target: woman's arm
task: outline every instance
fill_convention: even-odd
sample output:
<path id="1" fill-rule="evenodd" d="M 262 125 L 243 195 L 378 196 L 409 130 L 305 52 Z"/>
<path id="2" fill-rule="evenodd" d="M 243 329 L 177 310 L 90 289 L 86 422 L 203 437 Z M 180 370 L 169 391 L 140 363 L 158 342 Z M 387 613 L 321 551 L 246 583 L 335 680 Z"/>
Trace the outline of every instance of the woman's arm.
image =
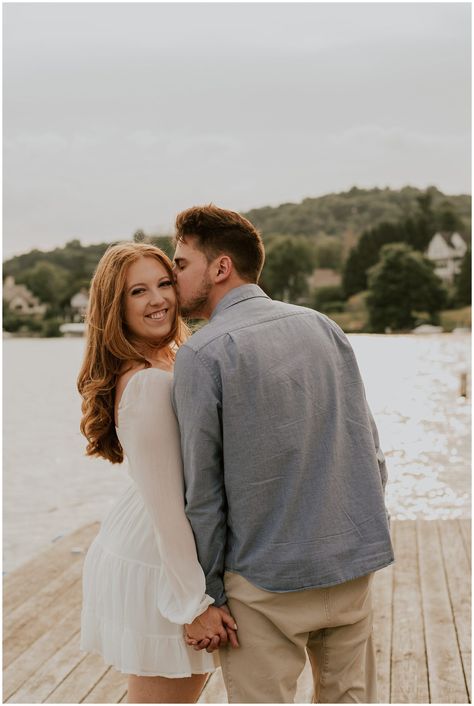
<path id="1" fill-rule="evenodd" d="M 124 444 L 132 477 L 139 488 L 152 522 L 162 564 L 160 572 L 158 598 L 160 612 L 170 621 L 179 624 L 192 623 L 195 618 L 204 612 L 215 600 L 206 594 L 204 574 L 198 561 L 193 533 L 184 511 L 184 487 L 178 425 L 171 404 L 171 375 L 153 368 L 136 373 L 128 383 L 129 387 L 123 397 L 119 410 L 119 432 Z"/>

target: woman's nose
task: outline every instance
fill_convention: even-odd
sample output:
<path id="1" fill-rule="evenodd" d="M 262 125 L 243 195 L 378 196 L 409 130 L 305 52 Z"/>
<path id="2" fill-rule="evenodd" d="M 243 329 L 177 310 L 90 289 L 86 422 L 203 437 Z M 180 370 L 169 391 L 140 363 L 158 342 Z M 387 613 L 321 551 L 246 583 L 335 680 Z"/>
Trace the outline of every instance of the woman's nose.
<path id="1" fill-rule="evenodd" d="M 164 294 L 162 290 L 160 289 L 155 289 L 151 291 L 150 300 L 150 304 L 153 305 L 162 304 L 165 300 Z"/>

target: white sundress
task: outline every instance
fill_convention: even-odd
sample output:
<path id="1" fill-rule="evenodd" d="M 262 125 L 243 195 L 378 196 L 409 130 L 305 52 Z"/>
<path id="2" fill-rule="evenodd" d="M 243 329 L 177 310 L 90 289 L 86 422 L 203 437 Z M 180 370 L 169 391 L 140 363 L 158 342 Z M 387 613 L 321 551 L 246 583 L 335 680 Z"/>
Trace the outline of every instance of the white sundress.
<path id="1" fill-rule="evenodd" d="M 197 557 L 193 534 L 184 511 L 184 487 L 178 424 L 171 403 L 172 373 L 154 368 L 137 371 L 130 379 L 124 391 L 119 405 L 117 434 L 127 457 L 132 484 L 120 498 L 103 523 L 86 556 L 83 572 L 83 605 L 81 623 L 81 650 L 100 653 L 105 661 L 123 673 L 143 676 L 188 677 L 192 674 L 211 672 L 216 668 L 214 655 L 203 650 L 198 652 L 187 646 L 183 636 L 183 623 L 189 623 L 215 601 L 205 593 L 205 578 Z"/>

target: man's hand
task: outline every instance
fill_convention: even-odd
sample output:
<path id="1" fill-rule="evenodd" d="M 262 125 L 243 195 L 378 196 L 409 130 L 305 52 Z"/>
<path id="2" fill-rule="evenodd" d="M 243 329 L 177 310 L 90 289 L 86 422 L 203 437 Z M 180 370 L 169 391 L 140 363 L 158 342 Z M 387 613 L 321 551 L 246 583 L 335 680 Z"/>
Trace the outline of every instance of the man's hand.
<path id="1" fill-rule="evenodd" d="M 239 647 L 237 636 L 237 625 L 231 614 L 227 604 L 220 605 L 220 610 L 231 618 L 234 625 L 226 623 L 225 627 L 227 632 L 228 640 L 233 648 Z"/>
<path id="2" fill-rule="evenodd" d="M 209 653 L 221 646 L 226 645 L 228 641 L 234 647 L 238 647 L 238 643 L 236 634 L 237 626 L 226 605 L 218 607 L 211 606 L 203 613 L 194 620 L 193 623 L 185 626 L 185 639 L 187 644 L 191 646 L 196 650 L 206 649 Z"/>

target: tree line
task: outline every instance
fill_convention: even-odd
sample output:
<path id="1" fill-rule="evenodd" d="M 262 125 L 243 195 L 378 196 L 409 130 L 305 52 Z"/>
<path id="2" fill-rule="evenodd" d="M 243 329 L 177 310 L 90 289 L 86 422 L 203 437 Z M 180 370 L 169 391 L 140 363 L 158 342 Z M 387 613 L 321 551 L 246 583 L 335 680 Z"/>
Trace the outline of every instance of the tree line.
<path id="1" fill-rule="evenodd" d="M 433 265 L 422 255 L 436 230 L 467 232 L 464 210 L 456 205 L 460 198 L 463 203 L 469 197 L 449 197 L 450 201 L 432 187 L 424 192 L 407 187 L 399 192 L 353 189 L 346 194 L 321 197 L 327 204 L 333 199 L 337 205 L 341 200 L 359 198 L 364 202 L 378 194 L 382 204 L 377 212 L 384 213 L 385 203 L 404 203 L 409 196 L 417 206 L 410 201 L 409 212 L 397 220 L 381 221 L 372 225 L 353 238 L 349 248 L 347 238 L 321 233 L 316 237 L 310 237 L 305 231 L 303 216 L 284 233 L 261 231 L 267 253 L 260 286 L 272 297 L 313 307 L 331 315 L 345 311 L 349 300 L 355 295 L 369 291 L 366 301 L 370 317 L 369 323 L 371 330 L 402 329 L 411 327 L 416 319 L 416 312 L 427 312 L 433 322 L 441 308 L 468 305 L 470 301 L 470 252 L 465 256 L 461 272 L 448 292 L 433 272 Z M 25 284 L 42 302 L 49 304 L 46 319 L 58 322 L 71 316 L 70 298 L 82 288 L 88 289 L 92 275 L 100 258 L 111 243 L 83 246 L 78 239 L 67 242 L 65 246 L 48 252 L 37 250 L 12 258 L 4 263 L 4 276 L 13 275 L 17 283 Z M 316 267 L 332 269 L 342 275 L 342 286 L 310 289 L 309 276 Z M 139 229 L 133 236 L 134 240 L 154 243 L 172 257 L 173 249 L 171 236 L 148 235 Z M 12 325 L 12 315 L 4 308 L 4 325 Z M 258 212 L 248 212 L 247 216 L 259 226 Z M 333 217 L 342 217 L 348 211 L 335 208 Z M 305 207 L 306 202 L 322 199 L 306 199 L 299 207 Z M 286 210 L 286 205 L 269 211 Z M 260 209 L 261 215 L 267 213 L 268 209 Z"/>
<path id="2" fill-rule="evenodd" d="M 415 216 L 419 209 L 419 198 L 428 195 L 436 219 L 433 225 L 436 230 L 458 230 L 471 232 L 471 199 L 469 195 L 446 195 L 433 186 L 424 191 L 407 185 L 400 190 L 384 189 L 361 189 L 354 187 L 348 191 L 314 198 L 306 198 L 300 203 L 287 203 L 274 207 L 267 207 L 250 210 L 245 214 L 266 236 L 275 235 L 300 235 L 309 236 L 315 239 L 331 237 L 342 242 L 347 237 L 358 237 L 361 233 L 382 223 L 398 223 L 404 219 Z"/>

